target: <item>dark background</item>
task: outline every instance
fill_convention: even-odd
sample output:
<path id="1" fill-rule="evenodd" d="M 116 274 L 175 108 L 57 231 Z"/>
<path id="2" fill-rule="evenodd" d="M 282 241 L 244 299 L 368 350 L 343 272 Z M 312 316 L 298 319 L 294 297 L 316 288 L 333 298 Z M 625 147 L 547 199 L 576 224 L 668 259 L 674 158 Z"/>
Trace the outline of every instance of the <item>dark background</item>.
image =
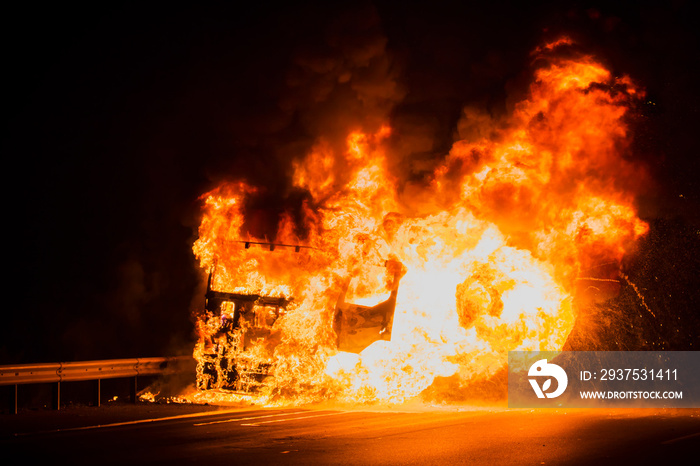
<path id="1" fill-rule="evenodd" d="M 474 106 L 493 116 L 505 113 L 527 88 L 532 50 L 546 40 L 568 33 L 617 74 L 627 74 L 648 91 L 648 101 L 635 110 L 633 158 L 648 165 L 657 183 L 639 198 L 640 215 L 651 223 L 651 232 L 625 266 L 656 316 L 648 315 L 627 286 L 618 300 L 582 317 L 587 329 L 599 328 L 596 348 L 659 349 L 697 349 L 700 326 L 698 315 L 699 168 L 697 146 L 700 71 L 696 16 L 691 13 L 691 2 L 629 2 L 612 6 L 582 2 L 540 2 L 527 5 L 435 2 L 413 3 L 376 1 L 332 5 L 305 3 L 240 7 L 232 3 L 214 3 L 206 7 L 145 6 L 129 3 L 14 7 L 3 12 L 3 107 L 6 114 L 2 147 L 5 179 L 5 301 L 1 314 L 0 364 L 47 361 L 158 356 L 190 353 L 193 338 L 192 311 L 203 305 L 202 278 L 191 250 L 200 216 L 200 196 L 223 180 L 243 177 L 270 188 L 260 207 L 280 205 L 288 197 L 286 174 L 292 159 L 302 156 L 318 134 L 341 133 L 354 117 L 363 117 L 363 104 L 343 86 L 333 87 L 327 97 L 319 96 L 326 71 L 309 74 L 306 57 L 322 57 L 319 67 L 364 46 L 375 51 L 376 76 L 364 76 L 375 114 L 386 115 L 395 129 L 392 144 L 403 162 L 395 167 L 420 177 L 415 167 L 444 157 L 453 142 L 464 106 Z M 358 67 L 341 60 L 340 69 Z M 338 29 L 345 42 L 334 42 Z"/>

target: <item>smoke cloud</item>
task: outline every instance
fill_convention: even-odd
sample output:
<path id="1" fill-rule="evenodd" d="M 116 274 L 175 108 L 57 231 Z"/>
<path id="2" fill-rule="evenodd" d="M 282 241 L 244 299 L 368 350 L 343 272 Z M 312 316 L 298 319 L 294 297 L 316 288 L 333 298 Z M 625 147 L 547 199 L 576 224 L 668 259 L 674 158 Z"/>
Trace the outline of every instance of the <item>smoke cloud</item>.
<path id="1" fill-rule="evenodd" d="M 430 210 L 416 201 L 458 139 L 470 143 L 494 136 L 529 90 L 534 48 L 565 34 L 601 60 L 614 76 L 630 75 L 647 93 L 627 119 L 635 135 L 624 156 L 645 163 L 657 184 L 636 199 L 641 217 L 651 220 L 652 238 L 683 238 L 687 248 L 696 249 L 700 192 L 698 159 L 694 154 L 700 77 L 691 57 L 698 57 L 697 18 L 686 3 L 601 5 L 584 8 L 575 3 L 474 5 L 467 2 L 433 2 L 428 5 L 378 1 L 358 4 L 259 6 L 221 5 L 168 10 L 94 5 L 89 7 L 47 6 L 36 12 L 20 5 L 7 13 L 12 23 L 2 31 L 8 83 L 7 113 L 12 116 L 2 150 L 17 163 L 11 174 L 22 183 L 7 193 L 12 304 L 5 308 L 0 363 L 168 355 L 177 347 L 184 352 L 192 341 L 191 306 L 200 306 L 202 276 L 191 251 L 201 216 L 201 196 L 228 180 L 245 179 L 262 190 L 249 200 L 250 232 L 273 240 L 281 212 L 288 211 L 300 218 L 300 206 L 309 201 L 308 193 L 290 186 L 294 164 L 319 143 L 342 153 L 347 134 L 354 129 L 372 133 L 386 120 L 391 124 L 389 169 L 399 180 L 400 197 L 418 213 Z M 674 294 L 668 301 L 647 299 L 660 309 L 684 309 L 683 316 L 694 316 L 692 292 Z M 672 263 L 662 262 L 669 277 L 674 275 Z M 688 335 L 674 345 L 679 349 L 692 337 Z M 644 272 L 642 282 L 659 275 Z"/>

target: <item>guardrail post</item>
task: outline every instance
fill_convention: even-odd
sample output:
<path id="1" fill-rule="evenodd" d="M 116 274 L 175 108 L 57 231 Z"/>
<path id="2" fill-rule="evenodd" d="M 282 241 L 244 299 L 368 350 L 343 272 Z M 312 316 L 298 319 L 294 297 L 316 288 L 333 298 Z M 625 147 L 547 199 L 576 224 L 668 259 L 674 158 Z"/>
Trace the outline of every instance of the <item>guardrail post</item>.
<path id="1" fill-rule="evenodd" d="M 61 381 L 57 381 L 53 387 L 52 394 L 52 407 L 56 410 L 60 410 L 60 399 Z"/>
<path id="2" fill-rule="evenodd" d="M 18 384 L 15 384 L 14 387 L 14 414 L 18 414 Z"/>
<path id="3" fill-rule="evenodd" d="M 130 395 L 131 403 L 136 403 L 137 401 L 137 376 L 133 376 L 133 382 L 131 385 L 130 391 Z"/>
<path id="4" fill-rule="evenodd" d="M 94 404 L 97 408 L 101 406 L 101 379 L 96 379 L 94 382 Z"/>

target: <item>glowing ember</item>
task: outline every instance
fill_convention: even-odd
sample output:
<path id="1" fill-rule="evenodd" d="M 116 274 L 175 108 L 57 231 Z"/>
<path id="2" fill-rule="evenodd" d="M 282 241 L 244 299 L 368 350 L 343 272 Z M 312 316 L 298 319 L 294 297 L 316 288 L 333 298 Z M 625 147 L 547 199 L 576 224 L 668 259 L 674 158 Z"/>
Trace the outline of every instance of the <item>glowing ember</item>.
<path id="1" fill-rule="evenodd" d="M 565 39 L 536 50 L 544 64 L 538 68 L 528 98 L 518 104 L 509 120 L 489 139 L 457 141 L 429 184 L 410 198 L 397 194 L 398 182 L 387 169 L 386 141 L 391 131 L 387 125 L 373 134 L 351 133 L 341 154 L 323 139 L 294 169 L 293 184 L 311 194 L 302 207 L 303 233 L 290 213 L 282 215 L 275 241 L 247 236 L 244 202 L 259 189 L 241 182 L 225 184 L 204 196 L 205 209 L 194 251 L 204 270 L 213 270 L 210 303 L 221 292 L 230 297 L 198 316 L 199 341 L 195 350 L 200 388 L 248 391 L 263 403 L 300 403 L 324 399 L 401 402 L 421 393 L 439 377 L 455 377 L 465 383 L 490 377 L 503 368 L 509 350 L 561 350 L 575 322 L 572 296 L 578 272 L 602 263 L 618 261 L 647 227 L 636 215 L 632 202 L 635 187 L 645 176 L 624 158 L 628 138 L 624 118 L 630 102 L 641 95 L 628 78 L 616 78 L 590 57 L 545 57 L 572 41 Z M 342 325 L 362 327 L 375 314 L 379 331 L 355 353 L 340 351 L 344 343 L 336 320 L 344 303 Z"/>

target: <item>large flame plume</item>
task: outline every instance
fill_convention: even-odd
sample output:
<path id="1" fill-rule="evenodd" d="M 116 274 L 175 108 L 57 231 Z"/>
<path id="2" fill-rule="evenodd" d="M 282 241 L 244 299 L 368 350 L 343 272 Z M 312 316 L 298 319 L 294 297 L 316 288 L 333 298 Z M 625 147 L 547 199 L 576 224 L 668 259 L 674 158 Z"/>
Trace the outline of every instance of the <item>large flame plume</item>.
<path id="1" fill-rule="evenodd" d="M 577 311 L 573 296 L 581 273 L 603 263 L 618 263 L 648 227 L 636 215 L 633 196 L 646 177 L 643 171 L 628 160 L 630 136 L 625 114 L 643 94 L 628 77 L 616 77 L 592 57 L 576 53 L 553 53 L 570 43 L 567 39 L 540 48 L 532 54 L 536 70 L 527 97 L 515 106 L 511 116 L 473 134 L 486 135 L 456 142 L 425 185 L 409 189 L 389 171 L 391 127 L 387 124 L 371 132 L 351 132 L 342 151 L 321 137 L 309 153 L 293 165 L 293 187 L 308 194 L 297 211 L 282 213 L 275 238 L 255 238 L 245 202 L 265 188 L 240 181 L 225 183 L 204 196 L 204 213 L 194 251 L 204 271 L 216 268 L 212 289 L 294 299 L 262 338 L 252 339 L 238 358 L 268 365 L 272 373 L 256 396 L 264 403 L 297 403 L 322 400 L 403 402 L 424 392 L 439 377 L 452 377 L 464 385 L 493 376 L 505 367 L 508 350 L 561 350 L 574 325 Z M 338 351 L 332 323 L 335 303 L 348 279 L 348 301 L 373 304 L 386 298 L 395 278 L 400 277 L 391 340 L 379 340 L 357 354 Z M 198 318 L 199 339 L 194 356 L 199 359 L 215 341 L 220 317 L 202 313 Z M 296 251 L 281 246 L 272 251 L 251 243 L 272 241 L 281 245 L 304 245 Z"/>

